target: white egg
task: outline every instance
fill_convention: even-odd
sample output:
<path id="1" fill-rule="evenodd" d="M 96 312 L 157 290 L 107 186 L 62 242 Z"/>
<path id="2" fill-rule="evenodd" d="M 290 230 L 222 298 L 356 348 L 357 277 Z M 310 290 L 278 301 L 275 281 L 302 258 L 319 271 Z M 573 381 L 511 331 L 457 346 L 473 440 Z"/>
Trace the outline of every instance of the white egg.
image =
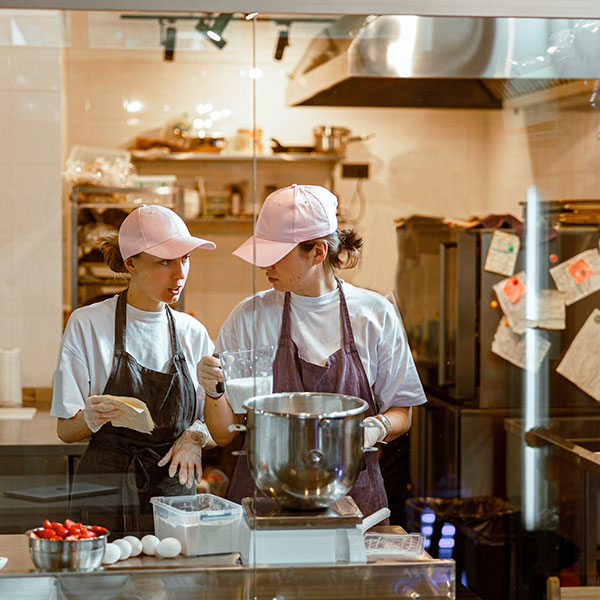
<path id="1" fill-rule="evenodd" d="M 103 564 L 112 564 L 116 562 L 120 559 L 121 555 L 121 551 L 118 545 L 114 543 L 107 543 L 105 549 L 103 560 Z"/>
<path id="2" fill-rule="evenodd" d="M 156 551 L 156 548 L 160 541 L 158 537 L 149 534 L 144 536 L 141 541 L 144 553 L 148 555 L 154 555 Z"/>
<path id="3" fill-rule="evenodd" d="M 130 544 L 132 548 L 131 557 L 135 557 L 141 554 L 143 548 L 142 543 L 137 537 L 133 536 L 126 536 L 122 538 Z"/>
<path id="4" fill-rule="evenodd" d="M 124 539 L 116 539 L 113 543 L 119 547 L 121 553 L 120 560 L 125 560 L 131 556 L 132 548 L 130 543 Z"/>
<path id="5" fill-rule="evenodd" d="M 182 547 L 180 542 L 175 538 L 169 537 L 171 538 L 165 538 L 161 540 L 156 548 L 156 555 L 162 558 L 173 558 L 180 554 Z"/>

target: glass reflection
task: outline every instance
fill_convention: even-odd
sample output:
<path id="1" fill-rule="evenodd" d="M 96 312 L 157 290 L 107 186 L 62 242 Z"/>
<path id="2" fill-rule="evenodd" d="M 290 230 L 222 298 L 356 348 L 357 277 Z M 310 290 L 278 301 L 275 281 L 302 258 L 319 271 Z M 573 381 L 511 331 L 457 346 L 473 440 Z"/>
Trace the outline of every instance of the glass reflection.
<path id="1" fill-rule="evenodd" d="M 252 232 L 254 220 L 269 192 L 293 183 L 323 185 L 339 197 L 339 220 L 360 229 L 367 249 L 360 267 L 347 276 L 349 282 L 385 294 L 394 290 L 428 400 L 401 446 L 383 446 L 380 461 L 386 475 L 394 524 L 420 523 L 416 499 L 435 498 L 431 510 L 446 511 L 446 501 L 491 498 L 507 504 L 487 504 L 486 523 L 504 527 L 502 540 L 474 536 L 472 524 L 485 513 L 467 514 L 458 501 L 448 525 L 456 529 L 444 544 L 457 562 L 457 577 L 486 599 L 495 597 L 492 587 L 511 598 L 542 597 L 545 576 L 559 573 L 564 583 L 596 583 L 597 461 L 597 292 L 598 206 L 597 195 L 599 22 L 592 19 L 435 19 L 410 16 L 363 17 L 257 15 L 252 24 L 235 14 L 218 35 L 228 43 L 218 48 L 197 30 L 201 15 L 174 23 L 157 20 L 132 20 L 110 12 L 1 11 L 0 18 L 0 126 L 8 141 L 0 149 L 0 173 L 6 181 L 0 237 L 10 251 L 2 269 L 0 345 L 21 347 L 25 389 L 49 388 L 62 327 L 62 309 L 116 291 L 97 265 L 71 264 L 61 230 L 77 238 L 86 222 L 72 227 L 68 201 L 61 199 L 61 172 L 72 146 L 130 149 L 139 175 L 149 178 L 174 174 L 184 187 L 179 201 L 192 234 L 217 240 L 219 254 L 195 263 L 182 307 L 205 322 L 213 340 L 232 307 L 247 295 L 270 287 L 264 276 L 230 255 Z M 52 426 L 40 419 L 48 409 L 47 399 L 32 420 L 1 429 L 8 448 L 1 470 L 4 492 L 64 484 L 83 449 L 57 446 Z M 67 516 L 65 502 L 48 505 L 4 495 L 3 533 L 21 533 L 47 516 L 61 520 Z M 484 266 L 498 229 L 522 237 L 513 274 L 491 273 Z M 504 280 L 524 271 L 524 331 L 513 332 L 512 301 L 499 302 Z M 101 282 L 91 295 L 70 296 L 80 268 Z M 227 472 L 232 465 L 228 449 L 207 457 L 207 466 Z M 167 26 L 176 28 L 171 60 L 165 60 Z M 561 291 L 568 301 L 556 304 L 547 291 Z M 156 139 L 173 145 L 162 157 Z M 13 457 L 25 445 L 34 458 Z M 318 137 L 315 132 L 336 129 L 338 136 Z M 478 542 L 480 564 L 472 556 L 474 539 Z M 317 151 L 325 141 L 336 151 Z M 493 549 L 502 547 L 502 559 L 493 558 Z"/>

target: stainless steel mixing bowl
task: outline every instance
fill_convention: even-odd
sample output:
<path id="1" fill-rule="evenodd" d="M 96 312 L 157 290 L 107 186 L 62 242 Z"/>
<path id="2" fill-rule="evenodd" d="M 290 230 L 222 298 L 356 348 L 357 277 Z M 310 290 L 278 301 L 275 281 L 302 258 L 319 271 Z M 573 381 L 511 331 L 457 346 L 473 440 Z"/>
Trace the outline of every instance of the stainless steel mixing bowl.
<path id="1" fill-rule="evenodd" d="M 243 403 L 248 412 L 246 425 L 247 437 L 246 443 L 249 467 L 257 487 L 266 495 L 285 507 L 302 510 L 312 510 L 327 507 L 345 495 L 357 479 L 363 463 L 363 433 L 362 422 L 368 406 L 363 399 L 345 395 L 322 393 L 279 393 L 252 398 Z"/>
<path id="2" fill-rule="evenodd" d="M 56 571 L 64 569 L 89 570 L 99 567 L 102 562 L 109 533 L 93 538 L 69 541 L 63 540 L 36 539 L 28 536 L 30 554 L 33 562 L 38 569 L 45 571 Z"/>

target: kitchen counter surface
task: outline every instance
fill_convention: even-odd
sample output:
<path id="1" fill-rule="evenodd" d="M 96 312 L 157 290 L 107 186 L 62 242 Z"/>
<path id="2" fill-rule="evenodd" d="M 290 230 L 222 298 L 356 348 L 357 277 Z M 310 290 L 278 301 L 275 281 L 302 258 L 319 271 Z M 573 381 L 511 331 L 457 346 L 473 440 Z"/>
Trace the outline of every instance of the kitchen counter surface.
<path id="1" fill-rule="evenodd" d="M 350 600 L 361 598 L 392 598 L 413 597 L 415 592 L 427 598 L 454 598 L 454 561 L 432 559 L 427 554 L 409 561 L 391 560 L 360 564 L 260 566 L 240 565 L 237 554 L 214 555 L 201 557 L 178 557 L 174 559 L 160 559 L 148 556 L 137 557 L 89 572 L 74 572 L 46 573 L 36 570 L 29 556 L 26 535 L 0 535 L 0 554 L 8 558 L 7 564 L 0 572 L 0 597 L 7 600 L 26 597 L 99 599 L 112 598 L 138 598 L 146 600 L 187 599 L 244 599 L 249 597 L 271 599 L 321 598 Z M 402 533 L 401 527 L 376 527 L 377 531 Z"/>
<path id="2" fill-rule="evenodd" d="M 80 442 L 67 444 L 59 439 L 56 432 L 56 417 L 51 417 L 48 408 L 38 409 L 32 419 L 0 419 L 0 456 L 62 455 L 75 456 L 81 456 L 87 446 L 87 442 Z"/>

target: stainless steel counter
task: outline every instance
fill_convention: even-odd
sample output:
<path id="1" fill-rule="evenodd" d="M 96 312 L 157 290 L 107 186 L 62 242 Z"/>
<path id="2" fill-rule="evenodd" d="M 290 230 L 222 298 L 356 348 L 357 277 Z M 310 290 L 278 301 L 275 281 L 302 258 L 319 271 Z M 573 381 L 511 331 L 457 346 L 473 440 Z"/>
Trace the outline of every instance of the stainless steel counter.
<path id="1" fill-rule="evenodd" d="M 551 417 L 546 425 L 524 431 L 523 419 L 506 419 L 504 425 L 508 435 L 511 470 L 508 485 L 510 498 L 516 505 L 521 502 L 523 452 L 525 448 L 537 449 L 538 471 L 544 475 L 545 494 L 552 500 L 546 500 L 550 508 L 544 511 L 547 522 L 539 525 L 553 530 L 574 546 L 582 583 L 596 585 L 599 577 L 600 541 L 600 416 L 579 416 Z"/>
<path id="2" fill-rule="evenodd" d="M 49 502 L 35 501 L 10 497 L 3 493 L 49 486 L 56 489 L 68 491 L 77 462 L 87 447 L 87 442 L 65 443 L 58 438 L 56 431 L 56 418 L 50 416 L 48 407 L 38 407 L 32 419 L 0 419 L 0 534 L 19 533 L 37 525 L 46 518 L 62 521 L 68 514 L 68 500 Z"/>
<path id="3" fill-rule="evenodd" d="M 46 455 L 81 456 L 87 446 L 87 442 L 79 442 L 68 444 L 59 439 L 56 432 L 57 419 L 50 416 L 49 410 L 38 408 L 32 419 L 14 420 L 0 420 L 0 456 L 37 456 Z"/>
<path id="4" fill-rule="evenodd" d="M 0 553 L 8 557 L 8 563 L 0 573 L 0 598 L 7 600 L 41 598 L 50 600 L 67 598 L 91 600 L 113 598 L 155 600 L 174 598 L 181 600 L 191 599 L 232 600 L 253 598 L 262 599 L 332 599 L 438 598 L 455 599 L 454 561 L 432 559 L 428 555 L 409 561 L 381 561 L 364 564 L 307 565 L 278 567 L 240 565 L 237 554 L 159 559 L 152 557 L 135 558 L 89 572 L 44 573 L 35 570 L 28 554 L 27 539 L 24 535 L 0 535 Z M 398 527 L 379 527 L 375 530 L 389 532 L 402 532 Z"/>

